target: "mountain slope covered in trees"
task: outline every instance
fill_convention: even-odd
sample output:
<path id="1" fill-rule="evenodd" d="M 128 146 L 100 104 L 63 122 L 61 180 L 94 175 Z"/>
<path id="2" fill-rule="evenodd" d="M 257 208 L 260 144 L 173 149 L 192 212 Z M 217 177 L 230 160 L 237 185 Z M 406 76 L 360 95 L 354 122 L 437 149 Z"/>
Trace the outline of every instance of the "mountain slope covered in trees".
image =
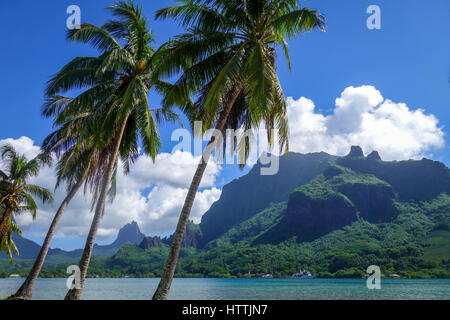
<path id="1" fill-rule="evenodd" d="M 183 277 L 238 277 L 259 276 L 267 273 L 282 277 L 288 276 L 304 267 L 320 277 L 362 277 L 369 265 L 379 265 L 385 275 L 397 274 L 403 277 L 450 277 L 450 170 L 442 163 L 430 160 L 382 161 L 376 151 L 365 157 L 359 147 L 354 147 L 346 157 L 333 157 L 324 153 L 305 155 L 292 154 L 280 161 L 280 176 L 261 178 L 258 173 L 258 165 L 247 175 L 225 187 L 222 197 L 212 206 L 199 225 L 189 223 L 176 275 Z M 127 244 L 109 258 L 95 258 L 89 272 L 91 276 L 122 276 L 147 277 L 160 276 L 169 248 L 171 238 L 147 237 L 139 245 Z M 45 270 L 46 274 L 64 276 L 64 265 L 53 265 Z M 253 185 L 255 190 L 245 191 Z M 296 165 L 304 167 L 299 170 Z"/>

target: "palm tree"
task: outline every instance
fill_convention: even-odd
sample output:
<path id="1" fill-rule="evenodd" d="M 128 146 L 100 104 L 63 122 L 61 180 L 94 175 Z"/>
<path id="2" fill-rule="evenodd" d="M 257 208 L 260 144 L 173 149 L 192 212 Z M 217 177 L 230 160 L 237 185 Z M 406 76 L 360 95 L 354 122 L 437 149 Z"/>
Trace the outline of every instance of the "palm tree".
<path id="1" fill-rule="evenodd" d="M 67 122 L 47 137 L 44 141 L 42 148 L 45 154 L 55 154 L 59 159 L 57 166 L 57 182 L 55 188 L 56 190 L 63 180 L 66 182 L 67 194 L 57 211 L 53 219 L 38 255 L 27 277 L 21 286 L 11 298 L 17 299 L 30 300 L 33 294 L 35 284 L 44 263 L 53 237 L 60 220 L 65 210 L 84 182 L 86 186 L 84 190 L 86 194 L 88 184 L 93 188 L 98 189 L 98 177 L 101 172 L 102 165 L 107 156 L 105 151 L 98 152 L 91 148 L 86 148 L 86 143 L 77 144 L 80 131 L 90 115 L 86 114 L 82 116 L 78 116 Z M 68 103 L 74 99 L 56 96 L 47 99 L 43 109 L 43 115 L 49 117 L 61 110 L 61 106 Z"/>
<path id="2" fill-rule="evenodd" d="M 66 294 L 66 299 L 80 299 L 89 264 L 98 227 L 104 212 L 107 197 L 113 193 L 118 159 L 121 157 L 126 173 L 139 154 L 138 142 L 141 141 L 143 152 L 154 160 L 160 147 L 160 140 L 157 124 L 162 119 L 174 121 L 178 117 L 168 108 L 150 110 L 147 98 L 148 92 L 151 88 L 164 89 L 166 84 L 153 78 L 152 71 L 156 62 L 151 44 L 152 36 L 141 8 L 134 5 L 132 1 L 122 1 L 108 8 L 116 18 L 99 27 L 89 24 L 83 24 L 79 30 L 69 31 L 69 39 L 90 44 L 100 51 L 100 57 L 86 57 L 76 58 L 65 66 L 49 83 L 46 94 L 51 97 L 75 88 L 87 88 L 81 94 L 67 102 L 55 105 L 53 110 L 56 114 L 55 124 L 62 125 L 75 118 L 89 115 L 80 130 L 76 147 L 86 144 L 86 149 L 105 154 L 99 174 L 95 175 L 94 193 L 95 207 L 94 215 L 80 262 L 80 288 L 73 288 Z"/>
<path id="3" fill-rule="evenodd" d="M 1 156 L 6 167 L 6 171 L 0 170 L 0 252 L 6 251 L 10 259 L 10 263 L 13 262 L 11 250 L 19 254 L 19 252 L 12 239 L 12 233 L 15 232 L 21 235 L 21 230 L 16 224 L 13 217 L 24 213 L 31 213 L 34 220 L 36 217 L 37 205 L 33 197 L 37 197 L 44 203 L 53 201 L 52 195 L 47 189 L 33 184 L 28 184 L 29 179 L 38 175 L 40 167 L 44 164 L 49 164 L 51 159 L 44 154 L 41 154 L 28 162 L 24 155 L 19 155 L 11 145 L 6 145 L 1 148 Z"/>
<path id="4" fill-rule="evenodd" d="M 297 0 L 180 0 L 184 4 L 159 10 L 156 17 L 161 19 L 172 18 L 178 21 L 187 29 L 186 33 L 165 44 L 157 55 L 161 55 L 158 76 L 173 76 L 181 71 L 181 78 L 167 91 L 164 101 L 165 105 L 178 105 L 187 113 L 189 118 L 203 121 L 203 131 L 214 126 L 221 133 L 227 128 L 236 128 L 240 126 L 247 128 L 257 127 L 263 123 L 267 129 L 269 145 L 273 144 L 272 128 L 279 129 L 279 148 L 287 153 L 289 132 L 287 120 L 285 99 L 277 74 L 275 64 L 277 46 L 282 48 L 290 65 L 286 39 L 292 38 L 303 32 L 317 28 L 324 29 L 324 19 L 318 12 L 302 7 Z M 152 299 L 167 299 L 175 270 L 183 237 L 195 197 L 212 151 L 216 145 L 216 141 L 211 138 L 195 173 L 180 215 L 167 261 L 159 285 Z M 237 149 L 245 158 L 249 152 L 248 142 L 238 146 L 233 141 L 230 146 Z M 191 95 L 196 97 L 196 104 L 190 101 Z"/>
<path id="5" fill-rule="evenodd" d="M 62 181 L 66 182 L 67 190 L 67 194 L 60 206 L 53 219 L 40 251 L 25 281 L 13 297 L 16 299 L 23 299 L 28 300 L 32 298 L 35 284 L 43 265 L 52 239 L 55 233 L 58 224 L 65 210 L 72 199 L 84 183 L 85 185 L 84 192 L 86 193 L 89 185 L 89 190 L 93 196 L 92 205 L 94 206 L 98 197 L 102 174 L 105 170 L 104 166 L 109 155 L 109 149 L 105 148 L 99 151 L 87 146 L 87 142 L 76 143 L 80 140 L 80 131 L 88 124 L 93 121 L 89 112 L 82 115 L 76 115 L 71 119 L 67 121 L 45 139 L 42 147 L 44 152 L 54 154 L 60 159 L 57 166 L 57 178 L 56 189 Z M 48 97 L 44 106 L 43 115 L 47 117 L 58 115 L 72 99 L 60 96 Z M 169 120 L 177 117 L 172 115 L 168 109 L 158 109 L 152 111 L 159 122 L 162 118 Z M 128 154 L 128 159 L 124 162 L 126 173 L 129 171 L 130 164 L 137 156 L 136 150 L 131 151 L 123 150 L 122 154 Z M 110 189 L 110 198 L 113 199 L 115 187 L 113 184 Z M 115 178 L 113 178 L 111 183 L 115 184 Z"/>

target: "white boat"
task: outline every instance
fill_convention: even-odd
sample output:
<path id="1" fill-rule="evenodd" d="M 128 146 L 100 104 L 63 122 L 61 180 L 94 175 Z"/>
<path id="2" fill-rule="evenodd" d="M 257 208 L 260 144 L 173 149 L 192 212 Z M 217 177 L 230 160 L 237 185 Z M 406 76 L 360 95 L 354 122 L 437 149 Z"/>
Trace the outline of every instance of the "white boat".
<path id="1" fill-rule="evenodd" d="M 304 280 L 305 279 L 313 279 L 316 277 L 313 275 L 308 271 L 304 270 L 300 270 L 299 273 L 294 273 L 292 276 L 292 278 L 300 279 Z"/>

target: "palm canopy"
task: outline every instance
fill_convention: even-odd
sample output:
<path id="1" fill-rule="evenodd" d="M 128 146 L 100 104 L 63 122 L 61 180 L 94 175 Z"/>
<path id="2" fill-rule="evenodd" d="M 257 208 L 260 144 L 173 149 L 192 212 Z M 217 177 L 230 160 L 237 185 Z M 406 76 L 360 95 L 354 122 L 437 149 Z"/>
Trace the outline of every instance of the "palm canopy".
<path id="1" fill-rule="evenodd" d="M 36 218 L 37 206 L 36 202 L 34 198 L 40 199 L 43 203 L 52 202 L 53 198 L 51 192 L 40 186 L 28 183 L 29 179 L 38 175 L 40 169 L 44 164 L 48 164 L 52 161 L 46 154 L 42 153 L 35 158 L 29 161 L 23 155 L 19 155 L 11 145 L 6 145 L 1 148 L 1 154 L 4 170 L 0 170 L 0 252 L 5 250 L 8 254 L 12 262 L 11 250 L 19 253 L 12 239 L 12 233 L 15 232 L 21 234 L 21 231 L 14 221 L 13 216 L 25 213 L 30 213 L 34 219 Z"/>
<path id="2" fill-rule="evenodd" d="M 181 73 L 176 83 L 167 90 L 163 105 L 176 105 L 181 106 L 190 119 L 203 121 L 203 132 L 214 125 L 233 93 L 238 94 L 223 129 L 244 127 L 247 129 L 264 124 L 267 129 L 269 142 L 273 143 L 270 129 L 278 129 L 280 149 L 288 150 L 288 138 L 289 134 L 285 98 L 277 75 L 275 63 L 277 46 L 282 49 L 290 65 L 289 55 L 286 40 L 317 27 L 324 31 L 324 18 L 316 11 L 302 7 L 297 0 L 177 0 L 182 4 L 157 11 L 156 17 L 162 19 L 173 18 L 186 28 L 187 32 L 166 43 L 157 53 L 160 64 L 156 75 L 171 77 Z"/>
<path id="3" fill-rule="evenodd" d="M 85 114 L 72 117 L 63 124 L 58 126 L 56 130 L 46 137 L 43 143 L 42 148 L 46 154 L 54 154 L 58 159 L 56 167 L 56 174 L 57 178 L 55 189 L 57 189 L 64 180 L 68 193 L 79 183 L 85 183 L 85 194 L 89 188 L 93 196 L 92 199 L 92 208 L 97 200 L 102 178 L 106 169 L 111 150 L 111 145 L 104 147 L 99 150 L 95 149 L 95 135 L 81 140 L 81 132 L 85 124 L 93 120 L 90 112 Z M 44 109 L 44 113 L 47 108 L 51 108 L 53 104 L 67 103 L 73 100 L 72 98 L 60 97 L 55 96 L 47 99 Z M 127 155 L 124 158 L 125 169 L 129 167 L 129 163 L 137 156 L 137 148 L 123 152 Z M 111 191 L 115 190 L 115 182 L 116 170 L 114 176 L 111 182 Z M 110 191 L 111 201 L 114 197 L 114 193 Z M 117 169 L 117 162 L 115 166 Z"/>
<path id="4" fill-rule="evenodd" d="M 86 124 L 94 121 L 91 111 L 83 114 L 75 115 L 60 125 L 57 125 L 57 129 L 46 137 L 43 143 L 42 148 L 46 154 L 55 154 L 59 160 L 56 166 L 57 180 L 55 189 L 59 187 L 62 181 L 64 181 L 68 192 L 82 179 L 85 183 L 85 193 L 89 190 L 93 196 L 92 199 L 92 208 L 98 198 L 102 178 L 106 169 L 106 166 L 112 147 L 111 143 L 99 150 L 95 150 L 95 135 L 82 139 L 81 134 Z M 132 143 L 125 143 L 121 144 L 121 152 L 124 171 L 126 174 L 129 172 L 131 164 L 135 161 L 139 153 L 138 144 L 138 140 L 134 137 L 129 135 L 134 132 L 127 130 L 124 136 L 125 141 L 132 141 Z M 48 97 L 43 107 L 43 115 L 54 109 L 56 113 L 64 109 L 65 105 L 71 102 L 73 98 L 58 96 Z M 150 110 L 158 123 L 163 118 L 169 120 L 176 118 L 169 109 L 161 109 Z M 117 169 L 117 163 L 116 163 L 109 194 L 111 202 L 114 199 Z M 136 127 L 132 119 L 127 121 L 132 123 L 131 129 Z M 83 172 L 87 171 L 86 176 Z"/>
<path id="5" fill-rule="evenodd" d="M 90 24 L 82 24 L 80 29 L 69 31 L 68 38 L 73 41 L 90 44 L 100 52 L 99 57 L 78 57 L 70 62 L 51 78 L 46 89 L 47 102 L 44 107 L 43 114 L 48 117 L 55 117 L 54 125 L 59 129 L 46 139 L 49 145 L 54 144 L 55 150 L 82 150 L 87 153 L 107 148 L 115 141 L 118 130 L 122 124 L 126 125 L 120 146 L 120 154 L 126 170 L 139 154 L 139 142 L 141 142 L 144 152 L 154 159 L 161 144 L 157 124 L 162 118 L 173 121 L 177 120 L 177 115 L 168 108 L 150 110 L 147 97 L 149 90 L 163 87 L 163 83 L 151 77 L 154 64 L 154 51 L 151 46 L 152 34 L 146 26 L 147 20 L 142 14 L 142 10 L 129 1 L 123 1 L 107 8 L 117 19 L 109 21 L 101 27 Z M 82 93 L 74 98 L 64 97 L 63 94 L 74 89 L 85 89 Z"/>

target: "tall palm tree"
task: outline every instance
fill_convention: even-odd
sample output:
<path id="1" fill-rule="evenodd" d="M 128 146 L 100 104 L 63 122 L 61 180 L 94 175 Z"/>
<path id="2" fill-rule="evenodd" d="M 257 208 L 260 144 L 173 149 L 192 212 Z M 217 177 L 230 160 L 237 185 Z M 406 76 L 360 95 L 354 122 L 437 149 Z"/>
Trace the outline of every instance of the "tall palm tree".
<path id="1" fill-rule="evenodd" d="M 184 4 L 159 10 L 156 17 L 161 19 L 172 18 L 178 21 L 187 29 L 186 33 L 167 43 L 160 49 L 161 61 L 158 76 L 173 76 L 181 71 L 181 77 L 167 92 L 164 102 L 167 105 L 179 105 L 192 118 L 203 121 L 203 131 L 214 126 L 220 133 L 230 127 L 236 129 L 239 125 L 249 129 L 264 124 L 268 133 L 269 145 L 273 143 L 272 129 L 278 129 L 280 150 L 288 151 L 288 128 L 285 99 L 278 77 L 275 64 L 277 46 L 283 50 L 290 65 L 286 40 L 316 28 L 324 29 L 324 18 L 317 12 L 301 6 L 297 0 L 179 0 Z M 183 237 L 195 197 L 212 151 L 217 143 L 213 136 L 206 148 L 194 176 L 181 212 L 163 274 L 153 299 L 167 299 L 175 270 Z M 238 148 L 245 158 L 249 151 L 248 142 Z M 189 101 L 192 96 L 197 99 L 196 104 Z M 231 148 L 237 148 L 233 141 Z"/>
<path id="2" fill-rule="evenodd" d="M 100 56 L 76 58 L 68 64 L 50 81 L 46 94 L 51 97 L 72 89 L 80 88 L 87 89 L 67 103 L 55 107 L 56 116 L 55 123 L 61 125 L 76 117 L 89 116 L 80 130 L 77 145 L 85 143 L 94 150 L 103 152 L 107 155 L 102 162 L 101 174 L 95 175 L 97 184 L 94 191 L 95 207 L 94 215 L 80 262 L 80 288 L 74 288 L 68 291 L 65 299 L 80 299 L 90 260 L 99 224 L 104 212 L 107 196 L 115 189 L 108 187 L 115 182 L 114 175 L 117 170 L 117 161 L 121 158 L 126 172 L 139 153 L 139 140 L 142 145 L 143 152 L 154 160 L 160 147 L 160 140 L 157 124 L 162 119 L 174 121 L 178 117 L 168 108 L 150 110 L 147 99 L 148 91 L 152 88 L 162 90 L 167 85 L 152 77 L 152 71 L 156 62 L 151 44 L 153 35 L 147 27 L 147 20 L 142 14 L 142 8 L 134 5 L 132 1 L 122 1 L 108 8 L 116 18 L 99 27 L 89 24 L 82 24 L 80 29 L 69 31 L 69 39 L 90 44 L 100 51 Z"/>
<path id="3" fill-rule="evenodd" d="M 1 156 L 6 167 L 5 171 L 0 170 L 0 252 L 6 251 L 12 264 L 13 260 L 11 250 L 19 254 L 19 252 L 12 239 L 12 233 L 15 232 L 21 235 L 21 230 L 16 224 L 12 217 L 25 213 L 31 213 L 34 220 L 36 217 L 37 205 L 33 197 L 37 197 L 44 203 L 53 201 L 52 194 L 46 189 L 40 186 L 28 183 L 29 179 L 38 175 L 40 167 L 44 164 L 49 164 L 51 159 L 44 154 L 41 154 L 28 162 L 24 155 L 19 155 L 11 145 L 6 145 L 1 148 Z"/>

